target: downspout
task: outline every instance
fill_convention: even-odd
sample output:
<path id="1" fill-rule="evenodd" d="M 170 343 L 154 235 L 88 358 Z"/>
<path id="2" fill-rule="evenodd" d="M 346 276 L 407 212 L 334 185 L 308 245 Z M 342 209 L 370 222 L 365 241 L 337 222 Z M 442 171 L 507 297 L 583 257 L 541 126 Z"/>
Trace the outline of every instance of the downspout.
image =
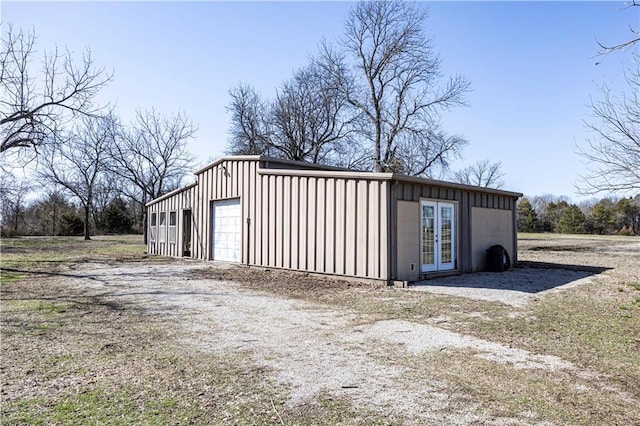
<path id="1" fill-rule="evenodd" d="M 393 198 L 395 191 L 393 188 L 397 183 L 392 178 L 388 181 L 387 190 L 388 213 L 387 216 L 387 285 L 392 287 L 395 276 L 392 269 L 395 262 L 393 262 L 393 245 L 392 236 L 393 238 L 392 225 L 393 221 L 392 219 L 395 215 L 395 205 L 398 203 L 394 203 Z"/>

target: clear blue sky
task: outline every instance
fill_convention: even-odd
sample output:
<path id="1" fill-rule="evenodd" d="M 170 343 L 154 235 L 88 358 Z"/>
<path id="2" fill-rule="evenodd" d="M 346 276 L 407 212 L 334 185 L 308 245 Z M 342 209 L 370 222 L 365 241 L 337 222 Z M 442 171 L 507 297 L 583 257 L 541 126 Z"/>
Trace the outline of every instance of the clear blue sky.
<path id="1" fill-rule="evenodd" d="M 425 29 L 441 56 L 443 74 L 462 74 L 473 83 L 468 107 L 456 109 L 444 116 L 446 131 L 463 135 L 471 142 L 454 169 L 486 158 L 503 163 L 506 179 L 505 189 L 536 195 L 547 194 L 566 195 L 578 202 L 573 185 L 584 164 L 575 153 L 575 143 L 582 143 L 587 135 L 582 121 L 589 115 L 588 98 L 599 96 L 596 84 L 605 82 L 622 91 L 624 69 L 630 65 L 630 52 L 612 54 L 604 58 L 593 58 L 598 49 L 596 39 L 612 44 L 631 38 L 629 27 L 640 27 L 639 9 L 621 11 L 623 1 L 593 2 L 420 2 L 430 12 Z M 56 45 L 78 52 L 89 46 L 96 62 L 115 72 L 114 81 L 100 94 L 103 101 L 115 102 L 120 116 L 129 122 L 137 109 L 154 108 L 165 113 L 183 111 L 200 126 L 196 139 L 189 147 L 201 163 L 223 155 L 229 134 L 228 89 L 240 82 L 251 83 L 268 97 L 294 69 L 304 65 L 323 37 L 332 42 L 342 33 L 344 20 L 353 3 L 333 2 L 24 2 L 1 1 L 1 21 L 5 32 L 7 23 L 37 31 L 39 53 Z"/>

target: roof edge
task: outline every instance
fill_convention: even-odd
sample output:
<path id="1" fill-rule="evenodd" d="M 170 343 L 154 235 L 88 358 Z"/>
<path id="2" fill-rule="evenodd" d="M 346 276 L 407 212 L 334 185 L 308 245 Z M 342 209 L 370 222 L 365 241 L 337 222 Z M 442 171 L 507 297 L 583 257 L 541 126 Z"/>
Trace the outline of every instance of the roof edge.
<path id="1" fill-rule="evenodd" d="M 264 157 L 258 155 L 243 155 L 239 156 L 223 156 L 204 166 L 194 172 L 195 175 L 198 175 L 216 166 L 225 161 L 255 161 L 259 160 Z"/>
<path id="2" fill-rule="evenodd" d="M 260 174 L 280 176 L 287 176 L 320 177 L 355 178 L 377 180 L 391 180 L 394 175 L 391 173 L 381 173 L 369 172 L 349 171 L 348 169 L 328 170 L 307 170 L 285 169 L 270 169 L 260 168 L 256 171 Z"/>
<path id="3" fill-rule="evenodd" d="M 256 161 L 279 164 L 287 166 L 297 166 L 302 167 L 305 169 L 309 169 L 329 171 L 348 171 L 353 172 L 354 170 L 345 168 L 337 167 L 305 162 L 260 155 L 242 155 L 236 156 L 230 155 L 232 156 L 223 156 L 195 171 L 194 174 L 198 175 L 216 166 L 225 161 Z"/>
<path id="4" fill-rule="evenodd" d="M 260 156 L 259 159 L 261 161 L 269 162 L 286 165 L 297 166 L 304 167 L 304 169 L 313 169 L 323 171 L 341 171 L 358 172 L 357 170 L 340 167 L 319 164 L 315 163 L 311 163 L 303 161 L 284 159 L 266 156 Z"/>
<path id="5" fill-rule="evenodd" d="M 178 188 L 152 200 L 145 204 L 145 207 L 147 207 L 179 193 L 186 190 L 196 186 L 198 185 L 198 182 L 196 181 L 182 187 Z"/>
<path id="6" fill-rule="evenodd" d="M 325 177 L 350 178 L 376 180 L 385 180 L 437 186 L 490 194 L 519 198 L 523 197 L 522 193 L 493 188 L 484 187 L 406 175 L 394 173 L 358 171 L 350 169 L 316 164 L 299 161 L 283 159 L 259 155 L 234 155 L 221 157 L 194 172 L 196 176 L 226 161 L 256 161 L 270 163 L 268 162 L 284 165 L 305 167 L 301 169 L 258 167 L 256 172 L 260 174 L 280 176 L 291 175 L 310 177 Z M 197 185 L 197 181 L 172 191 L 145 204 L 146 207 Z"/>
<path id="7" fill-rule="evenodd" d="M 488 193 L 498 195 L 508 196 L 518 198 L 523 197 L 522 193 L 515 192 L 499 189 L 465 184 L 419 177 L 399 174 L 394 173 L 392 179 L 396 181 L 421 184 L 430 184 L 435 186 L 439 186 L 453 188 L 470 191 Z"/>

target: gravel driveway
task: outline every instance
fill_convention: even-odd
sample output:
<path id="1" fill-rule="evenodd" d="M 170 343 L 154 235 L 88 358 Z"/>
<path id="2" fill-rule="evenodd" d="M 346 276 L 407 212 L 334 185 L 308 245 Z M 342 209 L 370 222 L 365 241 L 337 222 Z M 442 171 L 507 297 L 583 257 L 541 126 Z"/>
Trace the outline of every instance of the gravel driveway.
<path id="1" fill-rule="evenodd" d="M 189 272 L 207 266 L 203 262 L 179 262 L 164 264 L 72 264 L 71 278 L 65 277 L 65 285 L 78 286 L 107 298 L 142 307 L 150 314 L 170 316 L 184 331 L 184 346 L 193 350 L 245 353 L 255 363 L 265 368 L 274 380 L 289 390 L 288 406 L 302 406 L 322 394 L 347 398 L 355 405 L 382 413 L 386 418 L 421 423 L 471 424 L 512 424 L 511 419 L 489 418 L 462 394 L 443 383 L 413 374 L 412 363 L 427 353 L 453 349 L 468 349 L 473 355 L 518 369 L 539 369 L 549 372 L 570 371 L 580 374 L 572 363 L 554 356 L 538 354 L 446 330 L 437 326 L 397 320 L 376 321 L 371 317 L 346 310 L 336 310 L 305 301 L 284 298 L 245 289 L 234 283 L 194 278 Z M 521 306 L 534 296 L 534 288 L 513 290 L 506 281 L 524 279 L 527 270 L 515 270 L 500 276 L 506 283 L 487 288 L 472 284 L 477 280 L 496 279 L 496 274 L 463 276 L 463 286 L 459 277 L 439 280 L 437 286 L 414 287 L 412 291 L 431 291 L 490 300 Z M 567 275 L 561 278 L 568 285 L 578 285 L 589 278 L 583 272 L 564 271 Z M 554 272 L 544 272 L 551 279 Z"/>

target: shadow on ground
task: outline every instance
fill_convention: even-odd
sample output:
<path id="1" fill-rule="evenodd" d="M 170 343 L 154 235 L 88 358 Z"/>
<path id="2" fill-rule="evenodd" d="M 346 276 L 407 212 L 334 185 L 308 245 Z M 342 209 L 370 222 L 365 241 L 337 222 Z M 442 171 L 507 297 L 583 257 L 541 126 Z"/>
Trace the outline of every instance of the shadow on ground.
<path id="1" fill-rule="evenodd" d="M 484 272 L 470 273 L 456 276 L 442 277 L 426 280 L 415 283 L 412 289 L 434 293 L 451 295 L 481 300 L 496 301 L 515 306 L 523 306 L 536 294 L 547 291 L 560 290 L 589 282 L 592 277 L 611 268 L 536 262 L 521 262 L 518 267 L 500 273 Z"/>

